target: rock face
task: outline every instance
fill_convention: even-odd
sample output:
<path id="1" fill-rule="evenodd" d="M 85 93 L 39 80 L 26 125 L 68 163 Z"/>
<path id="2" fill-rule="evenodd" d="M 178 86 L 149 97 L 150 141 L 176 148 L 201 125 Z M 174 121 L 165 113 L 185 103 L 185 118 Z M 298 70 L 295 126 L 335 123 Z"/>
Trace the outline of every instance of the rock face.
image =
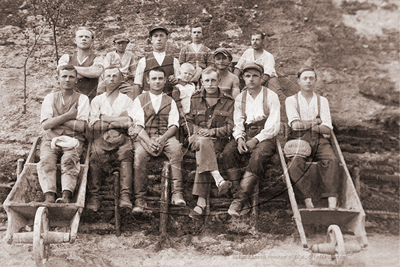
<path id="1" fill-rule="evenodd" d="M 119 1 L 93 5 L 90 1 L 64 22 L 58 30 L 59 56 L 74 50 L 74 24 L 87 25 L 93 28 L 96 33 L 93 49 L 99 55 L 103 56 L 114 49 L 111 36 L 123 32 L 132 40 L 127 49 L 133 52 L 138 61 L 151 47 L 147 41 L 149 28 L 153 23 L 164 24 L 170 30 L 167 51 L 177 56 L 182 46 L 190 43 L 190 24 L 201 22 L 204 27 L 205 44 L 212 49 L 222 46 L 229 47 L 237 60 L 249 46 L 251 29 L 256 28 L 266 33 L 265 49 L 274 55 L 283 96 L 289 96 L 298 92 L 296 71 L 306 64 L 314 66 L 318 72 L 317 92 L 329 100 L 334 125 L 341 135 L 349 132 L 362 137 L 362 141 L 353 146 L 348 139 L 339 140 L 342 146 L 360 151 L 369 150 L 363 143 L 375 142 L 368 134 L 383 142 L 374 144 L 383 146 L 385 138 L 392 138 L 391 146 L 377 153 L 394 152 L 398 148 L 399 102 L 399 71 L 398 56 L 399 30 L 390 23 L 379 24 L 375 15 L 383 13 L 391 20 L 399 11 L 394 0 L 386 1 L 389 5 L 376 7 L 369 4 L 358 5 L 335 1 L 336 6 L 329 1 L 320 1 L 313 6 L 304 1 L 260 1 L 256 8 L 253 1 L 224 0 L 216 6 L 196 0 L 194 4 L 184 1 L 176 6 L 176 0 L 146 1 L 142 7 L 138 1 L 124 1 L 124 5 Z M 19 11 L 17 6 L 0 12 L 6 18 L 15 18 L 1 20 L 0 31 L 0 96 L 0 148 L 9 142 L 27 145 L 22 148 L 28 153 L 30 140 L 41 132 L 39 122 L 41 101 L 47 93 L 57 89 L 55 54 L 51 30 L 47 28 L 39 43 L 38 48 L 28 61 L 27 90 L 28 114 L 22 115 L 23 93 L 23 67 L 28 49 L 24 37 L 24 18 L 29 10 Z M 373 22 L 380 25 L 382 31 L 363 31 L 362 36 L 358 35 L 364 23 L 370 25 L 363 19 L 356 26 L 354 18 L 366 18 L 365 10 L 372 14 Z M 0 165 L 15 164 L 15 159 L 0 162 Z M 387 175 L 398 175 L 399 171 L 393 169 Z M 8 172 L 14 180 L 15 173 Z M 17 14 L 21 19 L 16 21 Z"/>

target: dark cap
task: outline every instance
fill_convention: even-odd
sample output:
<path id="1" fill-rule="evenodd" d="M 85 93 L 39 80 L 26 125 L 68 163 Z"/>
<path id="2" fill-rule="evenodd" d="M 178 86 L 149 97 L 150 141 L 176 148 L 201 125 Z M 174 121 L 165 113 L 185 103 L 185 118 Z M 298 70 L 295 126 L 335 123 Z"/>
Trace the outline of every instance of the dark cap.
<path id="1" fill-rule="evenodd" d="M 129 43 L 130 41 L 126 36 L 125 34 L 118 34 L 114 36 L 114 40 L 113 40 L 115 43 L 124 41 Z"/>
<path id="2" fill-rule="evenodd" d="M 161 26 L 157 26 L 159 25 L 151 27 L 150 31 L 149 32 L 149 36 L 151 37 L 154 31 L 157 30 L 161 30 L 165 32 L 167 36 L 169 33 L 168 31 L 165 27 Z"/>
<path id="3" fill-rule="evenodd" d="M 264 73 L 264 69 L 263 66 L 260 65 L 256 63 L 250 62 L 245 65 L 243 69 L 243 74 L 246 70 L 250 69 L 254 69 L 257 70 L 262 74 Z"/>
<path id="4" fill-rule="evenodd" d="M 233 58 L 232 57 L 231 53 L 225 48 L 219 48 L 217 49 L 216 49 L 213 55 L 214 58 L 217 54 L 219 54 L 220 53 L 224 55 L 230 59 L 228 60 L 232 61 Z"/>

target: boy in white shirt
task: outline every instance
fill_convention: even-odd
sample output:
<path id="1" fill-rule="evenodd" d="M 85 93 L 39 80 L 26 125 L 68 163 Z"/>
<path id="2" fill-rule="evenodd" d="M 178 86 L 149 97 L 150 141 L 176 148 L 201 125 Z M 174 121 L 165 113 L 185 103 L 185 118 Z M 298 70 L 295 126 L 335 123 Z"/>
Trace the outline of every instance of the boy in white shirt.
<path id="1" fill-rule="evenodd" d="M 178 84 L 174 86 L 172 97 L 176 103 L 181 117 L 184 117 L 190 110 L 190 99 L 196 89 L 193 83 L 190 82 L 194 74 L 195 70 L 194 66 L 189 63 L 183 63 L 180 69 L 180 73 L 178 79 Z"/>

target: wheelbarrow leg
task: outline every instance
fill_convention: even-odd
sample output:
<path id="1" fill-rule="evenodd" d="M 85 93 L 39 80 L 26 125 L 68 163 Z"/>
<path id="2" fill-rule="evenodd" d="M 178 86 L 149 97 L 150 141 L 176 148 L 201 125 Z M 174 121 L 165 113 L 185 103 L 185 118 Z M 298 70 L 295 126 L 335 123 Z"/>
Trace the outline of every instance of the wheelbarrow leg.
<path id="1" fill-rule="evenodd" d="M 115 216 L 114 214 L 115 222 L 115 227 L 116 235 L 118 238 L 121 234 L 120 225 L 119 203 L 120 191 L 120 172 L 116 170 L 116 171 L 113 172 L 114 190 L 114 206 Z"/>
<path id="2" fill-rule="evenodd" d="M 252 212 L 251 217 L 253 221 L 255 230 L 258 231 L 258 225 L 259 207 L 259 179 L 253 189 L 253 194 L 251 199 L 252 201 Z"/>

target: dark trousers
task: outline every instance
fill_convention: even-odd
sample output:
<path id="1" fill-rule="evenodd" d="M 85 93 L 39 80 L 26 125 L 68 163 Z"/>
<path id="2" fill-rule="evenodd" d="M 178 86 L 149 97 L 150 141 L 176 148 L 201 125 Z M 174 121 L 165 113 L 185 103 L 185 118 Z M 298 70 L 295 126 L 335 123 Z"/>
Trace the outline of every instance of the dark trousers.
<path id="1" fill-rule="evenodd" d="M 267 139 L 257 144 L 253 151 L 244 154 L 240 154 L 237 148 L 237 143 L 234 139 L 228 144 L 222 153 L 220 157 L 223 164 L 225 170 L 236 169 L 241 167 L 247 164 L 246 171 L 254 174 L 259 177 L 263 176 L 265 172 L 264 166 L 275 153 L 276 149 L 275 138 L 271 139 Z"/>
<path id="2" fill-rule="evenodd" d="M 313 191 L 313 179 L 308 175 L 306 162 L 314 161 L 318 161 L 318 173 L 321 178 L 324 191 L 321 197 L 323 198 L 332 197 L 338 197 L 339 181 L 339 163 L 329 142 L 329 141 L 324 138 L 320 138 L 315 151 L 314 155 L 307 158 L 297 156 L 291 159 L 289 162 L 288 168 L 289 174 L 294 184 L 301 192 L 305 198 L 312 198 L 311 192 Z"/>

